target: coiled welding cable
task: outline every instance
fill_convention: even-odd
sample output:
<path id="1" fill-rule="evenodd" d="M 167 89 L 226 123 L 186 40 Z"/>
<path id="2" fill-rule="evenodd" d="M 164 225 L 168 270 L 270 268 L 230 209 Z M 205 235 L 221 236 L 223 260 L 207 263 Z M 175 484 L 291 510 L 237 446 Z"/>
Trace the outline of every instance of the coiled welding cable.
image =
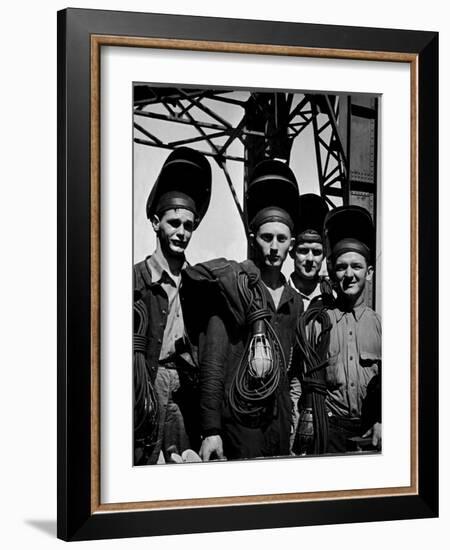
<path id="1" fill-rule="evenodd" d="M 151 375 L 149 371 L 145 357 L 147 345 L 147 339 L 146 335 L 148 326 L 148 315 L 146 306 L 142 300 L 137 300 L 134 304 L 134 334 L 133 341 L 134 363 L 134 430 L 135 436 L 139 435 L 151 442 L 156 435 L 158 408 Z"/>
<path id="2" fill-rule="evenodd" d="M 328 363 L 328 354 L 330 337 L 331 323 L 329 316 L 322 300 L 312 302 L 308 309 L 299 316 L 296 332 L 296 343 L 300 353 L 300 358 L 303 368 L 301 377 L 302 393 L 302 404 L 311 405 L 313 417 L 314 433 L 313 454 L 321 454 L 327 451 L 328 431 L 328 419 L 325 406 L 326 391 L 325 368 Z"/>
<path id="3" fill-rule="evenodd" d="M 252 423 L 258 420 L 260 414 L 264 412 L 279 385 L 281 376 L 286 373 L 286 362 L 280 342 L 270 322 L 271 313 L 268 308 L 266 292 L 259 277 L 250 277 L 245 273 L 240 273 L 238 277 L 238 291 L 247 315 L 248 338 L 243 354 L 228 392 L 228 400 L 231 410 L 245 423 Z M 271 348 L 273 361 L 271 367 L 263 377 L 254 377 L 249 367 L 249 353 L 252 337 L 252 326 L 257 321 L 263 321 L 267 340 Z"/>

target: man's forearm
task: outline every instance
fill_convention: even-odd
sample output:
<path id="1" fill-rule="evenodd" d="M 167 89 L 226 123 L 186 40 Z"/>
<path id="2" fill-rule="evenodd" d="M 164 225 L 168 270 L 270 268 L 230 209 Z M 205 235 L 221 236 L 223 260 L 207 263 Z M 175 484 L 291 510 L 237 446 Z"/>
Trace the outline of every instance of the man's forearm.
<path id="1" fill-rule="evenodd" d="M 200 401 L 201 423 L 202 434 L 204 437 L 220 434 L 222 425 L 221 419 L 224 396 L 224 376 L 228 345 L 228 335 L 224 324 L 221 318 L 217 316 L 213 316 L 210 320 L 205 334 L 200 337 L 200 352 L 199 356 L 200 368 Z"/>

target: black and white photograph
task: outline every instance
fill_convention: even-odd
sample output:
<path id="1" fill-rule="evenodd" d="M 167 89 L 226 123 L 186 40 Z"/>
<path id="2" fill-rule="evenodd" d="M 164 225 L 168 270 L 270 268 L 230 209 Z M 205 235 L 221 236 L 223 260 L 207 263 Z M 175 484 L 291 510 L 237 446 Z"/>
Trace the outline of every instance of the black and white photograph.
<path id="1" fill-rule="evenodd" d="M 450 296 L 445 287 L 449 275 L 450 195 L 449 131 L 450 112 L 450 33 L 445 2 L 334 2 L 167 0 L 79 0 L 72 6 L 60 0 L 39 3 L 26 0 L 3 7 L 2 108 L 2 346 L 2 546 L 6 549 L 59 550 L 63 542 L 83 542 L 82 550 L 158 550 L 324 548 L 347 550 L 356 544 L 367 550 L 396 547 L 418 550 L 448 547 L 450 518 L 450 439 L 448 435 L 450 369 L 446 367 Z"/>
<path id="2" fill-rule="evenodd" d="M 371 454 L 382 452 L 382 342 L 380 266 L 382 262 L 379 123 L 382 98 L 376 94 L 304 90 L 226 89 L 169 83 L 134 82 L 133 87 L 133 293 L 133 466 L 273 458 L 299 459 L 309 456 Z"/>

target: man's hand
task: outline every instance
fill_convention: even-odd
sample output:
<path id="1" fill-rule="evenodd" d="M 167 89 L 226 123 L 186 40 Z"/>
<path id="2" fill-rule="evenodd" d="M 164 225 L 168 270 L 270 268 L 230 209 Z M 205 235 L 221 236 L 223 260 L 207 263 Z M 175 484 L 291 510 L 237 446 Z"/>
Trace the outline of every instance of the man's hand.
<path id="1" fill-rule="evenodd" d="M 382 437 L 382 431 L 381 427 L 382 427 L 381 423 L 377 422 L 362 436 L 363 438 L 370 437 L 372 438 L 372 445 L 378 449 L 379 450 L 381 449 Z"/>
<path id="2" fill-rule="evenodd" d="M 203 461 L 208 461 L 212 458 L 210 457 L 219 459 L 226 460 L 226 458 L 223 453 L 223 447 L 222 438 L 218 435 L 214 435 L 207 437 L 203 441 L 199 453 L 200 456 Z"/>

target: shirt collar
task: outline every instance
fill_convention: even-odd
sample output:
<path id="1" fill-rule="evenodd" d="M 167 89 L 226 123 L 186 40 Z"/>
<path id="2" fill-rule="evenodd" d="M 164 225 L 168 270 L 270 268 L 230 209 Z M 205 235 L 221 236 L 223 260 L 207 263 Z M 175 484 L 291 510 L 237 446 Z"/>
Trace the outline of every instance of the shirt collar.
<path id="1" fill-rule="evenodd" d="M 362 304 L 353 310 L 353 312 L 357 321 L 359 321 L 367 309 L 368 307 L 365 303 Z"/>
<path id="2" fill-rule="evenodd" d="M 299 293 L 301 293 L 294 283 L 293 278 L 293 274 L 291 274 L 288 280 L 288 283 L 290 287 L 291 288 L 295 291 Z"/>
<path id="3" fill-rule="evenodd" d="M 293 272 L 290 276 L 288 281 L 289 287 L 299 294 L 304 299 L 308 301 L 310 301 L 321 294 L 320 287 L 320 283 L 318 282 L 313 292 L 309 295 L 306 294 L 301 291 L 295 284 L 293 278 L 294 273 Z"/>
<path id="4" fill-rule="evenodd" d="M 358 306 L 350 311 L 347 311 L 340 308 L 336 311 L 336 318 L 337 322 L 341 321 L 342 318 L 348 313 L 352 313 L 357 321 L 359 321 L 368 307 L 366 304 L 363 303 Z"/>
<path id="5" fill-rule="evenodd" d="M 279 307 L 280 308 L 283 304 L 293 300 L 298 294 L 298 292 L 293 289 L 290 285 L 286 283 L 284 287 L 282 295 L 280 300 Z"/>
<path id="6" fill-rule="evenodd" d="M 283 284 L 283 289 L 278 306 L 278 310 L 286 303 L 291 301 L 299 294 L 297 290 L 293 289 L 290 284 L 286 280 L 283 274 L 281 273 Z M 272 297 L 268 288 L 264 285 L 267 295 L 269 298 L 268 304 L 269 302 L 270 308 L 274 311 L 276 311 L 274 303 Z"/>
<path id="7" fill-rule="evenodd" d="M 149 271 L 152 280 L 152 284 L 160 284 L 164 282 L 177 286 L 177 281 L 171 273 L 166 259 L 160 250 L 156 250 L 152 255 L 146 258 L 146 265 Z M 187 265 L 186 260 L 181 268 L 184 269 Z"/>

